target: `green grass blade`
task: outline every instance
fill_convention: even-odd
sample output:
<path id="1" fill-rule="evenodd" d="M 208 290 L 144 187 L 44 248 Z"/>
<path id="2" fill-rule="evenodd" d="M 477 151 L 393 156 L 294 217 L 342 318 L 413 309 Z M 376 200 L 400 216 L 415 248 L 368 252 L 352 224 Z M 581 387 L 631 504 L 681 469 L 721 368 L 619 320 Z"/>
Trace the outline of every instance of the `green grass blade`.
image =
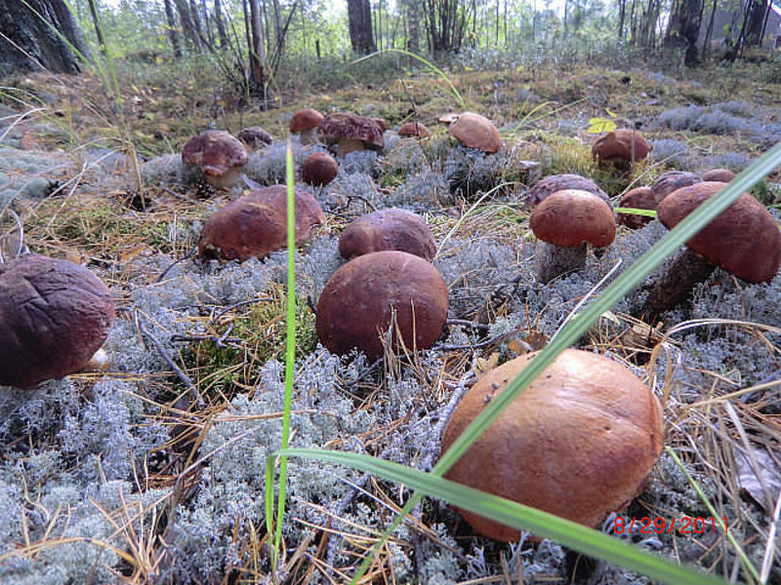
<path id="1" fill-rule="evenodd" d="M 656 210 L 649 209 L 633 208 L 629 208 L 619 207 L 614 209 L 615 213 L 619 213 L 635 215 L 643 216 L 647 217 L 656 218 L 657 215 Z"/>
<path id="2" fill-rule="evenodd" d="M 632 570 L 656 580 L 673 585 L 723 585 L 727 582 L 715 576 L 672 563 L 598 531 L 535 509 L 406 466 L 361 454 L 313 449 L 288 449 L 277 454 L 284 456 L 303 457 L 352 467 L 407 486 L 423 494 L 443 499 L 454 505 L 486 517 L 490 517 L 515 528 L 528 530 L 539 536 L 552 539 L 584 554 L 600 558 L 610 563 Z"/>

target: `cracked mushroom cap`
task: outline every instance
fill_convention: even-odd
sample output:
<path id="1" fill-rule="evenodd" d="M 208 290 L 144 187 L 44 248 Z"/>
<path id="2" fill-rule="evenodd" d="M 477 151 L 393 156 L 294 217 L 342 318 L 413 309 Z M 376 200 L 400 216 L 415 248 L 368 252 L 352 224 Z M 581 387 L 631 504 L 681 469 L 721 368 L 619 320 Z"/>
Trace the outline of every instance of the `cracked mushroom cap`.
<path id="1" fill-rule="evenodd" d="M 431 261 L 434 257 L 436 250 L 433 234 L 424 220 L 419 216 L 406 210 L 394 208 L 387 208 L 359 217 L 347 226 L 339 240 L 339 251 L 342 257 L 349 259 L 368 253 L 386 250 L 396 250 L 409 253 Z"/>
<path id="2" fill-rule="evenodd" d="M 609 163 L 626 169 L 633 162 L 645 159 L 652 148 L 639 131 L 630 129 L 616 129 L 599 138 L 592 146 L 592 158 L 602 163 Z"/>
<path id="3" fill-rule="evenodd" d="M 430 132 L 428 130 L 423 124 L 416 122 L 407 122 L 401 126 L 398 132 L 399 136 L 406 137 L 424 138 L 430 136 Z"/>
<path id="4" fill-rule="evenodd" d="M 767 282 L 773 279 L 781 265 L 781 234 L 775 221 L 762 204 L 744 192 L 738 199 L 687 242 L 688 247 L 706 258 L 709 262 L 731 272 L 746 281 L 754 283 Z M 727 184 L 720 182 L 702 182 L 675 191 L 666 197 L 657 207 L 658 219 L 670 230 L 702 203 L 723 189 Z"/>
<path id="5" fill-rule="evenodd" d="M 219 178 L 233 171 L 246 164 L 248 157 L 247 152 L 242 142 L 225 131 L 215 130 L 207 130 L 189 140 L 184 146 L 182 152 L 182 161 L 186 164 L 200 166 L 207 178 Z"/>
<path id="6" fill-rule="evenodd" d="M 609 205 L 590 192 L 571 189 L 555 192 L 534 208 L 530 218 L 530 227 L 537 238 L 547 243 L 562 247 L 572 247 L 587 243 L 597 247 L 606 247 L 615 240 L 616 226 L 613 212 Z"/>
<path id="7" fill-rule="evenodd" d="M 0 265 L 0 385 L 30 388 L 47 379 L 61 378 L 83 369 L 104 342 L 115 314 L 113 300 L 109 290 L 100 279 L 84 267 L 65 260 L 55 259 L 40 255 L 25 255 Z"/>
<path id="8" fill-rule="evenodd" d="M 574 189 L 591 192 L 610 205 L 610 200 L 608 196 L 595 182 L 588 178 L 575 174 L 556 174 L 544 178 L 536 182 L 529 191 L 526 197 L 526 204 L 533 207 L 537 205 L 554 192 L 570 189 Z"/>
<path id="9" fill-rule="evenodd" d="M 460 141 L 464 146 L 481 150 L 488 153 L 495 153 L 501 148 L 502 142 L 498 130 L 492 122 L 483 116 L 472 112 L 466 112 L 459 115 L 455 121 L 449 125 L 448 132 Z"/>
<path id="10" fill-rule="evenodd" d="M 591 527 L 598 525 L 609 513 L 622 509 L 637 495 L 661 451 L 664 439 L 661 406 L 651 390 L 627 368 L 619 363 L 591 352 L 567 349 L 511 403 L 444 476 L 450 480 L 518 502 Z M 463 396 L 448 422 L 443 438 L 443 453 L 497 394 L 532 361 L 539 352 L 533 352 L 514 359 L 486 373 Z M 477 533 L 496 540 L 510 542 L 519 540 L 518 530 L 464 510 L 458 510 Z"/>
<path id="11" fill-rule="evenodd" d="M 736 175 L 732 170 L 725 168 L 717 168 L 705 171 L 702 176 L 702 180 L 705 182 L 712 182 L 712 181 L 728 183 L 734 179 Z"/>
<path id="12" fill-rule="evenodd" d="M 657 203 L 652 190 L 650 187 L 643 186 L 632 189 L 623 195 L 620 200 L 618 207 L 639 209 L 656 210 Z M 650 223 L 653 219 L 652 217 L 623 213 L 617 214 L 617 222 L 631 229 L 638 229 Z"/>
<path id="13" fill-rule="evenodd" d="M 282 184 L 254 190 L 211 215 L 205 225 L 198 245 L 199 255 L 205 258 L 216 258 L 227 261 L 236 260 L 242 262 L 251 257 L 263 258 L 273 251 L 287 247 L 287 188 Z M 308 192 L 296 190 L 295 196 L 296 204 L 296 243 L 299 245 L 309 239 L 313 226 L 324 221 L 324 215 L 318 202 Z"/>
<path id="14" fill-rule="evenodd" d="M 697 174 L 685 171 L 674 171 L 668 171 L 660 175 L 651 187 L 656 201 L 657 205 L 666 197 L 671 193 L 677 190 L 697 183 L 702 182 L 702 178 Z"/>
<path id="15" fill-rule="evenodd" d="M 292 133 L 299 133 L 315 129 L 320 125 L 324 118 L 323 114 L 311 108 L 306 108 L 296 111 L 293 115 L 290 121 L 289 130 Z"/>
<path id="16" fill-rule="evenodd" d="M 322 152 L 315 152 L 307 157 L 302 166 L 302 180 L 306 183 L 315 186 L 321 186 L 326 185 L 332 181 L 337 175 L 339 169 L 338 164 L 329 154 Z"/>
<path id="17" fill-rule="evenodd" d="M 342 355 L 356 348 L 363 351 L 370 359 L 383 355 L 382 337 L 391 324 L 393 314 L 396 318 L 396 327 L 406 348 L 426 349 L 432 346 L 441 333 L 446 321 L 448 306 L 448 291 L 442 276 L 432 264 L 417 256 L 399 251 L 379 251 L 359 256 L 340 267 L 326 283 L 317 305 L 316 330 L 321 343 L 331 352 Z"/>

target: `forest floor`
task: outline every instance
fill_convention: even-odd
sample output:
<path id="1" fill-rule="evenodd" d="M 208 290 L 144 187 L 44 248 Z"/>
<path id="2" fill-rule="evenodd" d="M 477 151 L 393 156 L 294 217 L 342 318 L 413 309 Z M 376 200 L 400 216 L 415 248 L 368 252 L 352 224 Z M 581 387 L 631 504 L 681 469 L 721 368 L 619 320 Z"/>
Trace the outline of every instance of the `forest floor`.
<path id="1" fill-rule="evenodd" d="M 424 72 L 318 90 L 280 89 L 275 107 L 264 111 L 246 103 L 211 73 L 163 65 L 121 68 L 119 97 L 99 77 L 32 74 L 6 79 L 0 92 L 0 210 L 7 205 L 20 216 L 29 250 L 86 265 L 111 287 L 119 312 L 105 347 L 111 361 L 107 371 L 82 373 L 29 390 L 0 388 L 0 583 L 269 583 L 270 567 L 262 504 L 264 457 L 279 446 L 285 323 L 285 252 L 239 263 L 202 262 L 191 257 L 205 220 L 240 192 L 209 192 L 184 180 L 179 155 L 185 141 L 208 127 L 232 131 L 259 124 L 276 138 L 271 145 L 252 154 L 244 174 L 257 185 L 283 183 L 288 121 L 302 107 L 385 118 L 389 127 L 383 152 L 351 154 L 341 160 L 338 178 L 325 188 L 306 188 L 321 202 L 327 218 L 296 256 L 300 304 L 292 445 L 358 451 L 429 470 L 439 454 L 441 434 L 457 393 L 480 373 L 522 353 L 543 347 L 585 296 L 611 280 L 666 232 L 657 221 L 635 232 L 623 227 L 605 255 L 590 256 L 585 270 L 543 285 L 534 277 L 536 243 L 529 229 L 525 193 L 536 179 L 561 172 L 590 176 L 615 200 L 630 188 L 650 184 L 666 170 L 742 169 L 781 139 L 781 78 L 768 64 L 668 74 L 646 69 L 614 70 L 578 65 L 448 73 L 448 79 Z M 576 346 L 618 359 L 648 383 L 663 403 L 667 444 L 684 461 L 681 468 L 665 452 L 624 518 L 713 517 L 694 485 L 729 525 L 729 538 L 716 529 L 695 534 L 633 532 L 622 537 L 660 555 L 741 582 L 781 583 L 778 495 L 781 483 L 781 277 L 753 286 L 718 269 L 683 303 L 652 324 L 642 321 L 643 290 L 622 299 Z M 361 354 L 338 358 L 317 344 L 312 308 L 327 278 L 342 262 L 335 246 L 346 223 L 372 209 L 392 206 L 409 208 L 427 219 L 437 241 L 436 265 L 449 287 L 449 326 L 432 349 L 371 364 Z M 648 583 L 646 578 L 584 559 L 551 541 L 505 545 L 479 537 L 445 503 L 427 499 L 381 550 L 366 583 Z M 293 461 L 291 467 L 283 569 L 277 576 L 286 583 L 347 583 L 355 567 L 409 496 L 409 491 L 353 470 Z M 591 159 L 594 117 L 639 129 L 654 146 L 649 158 L 627 174 L 601 168 Z M 486 156 L 456 145 L 436 118 L 451 111 L 476 111 L 495 122 L 505 143 L 500 153 Z M 781 168 L 751 191 L 778 219 L 781 202 Z M 433 135 L 422 142 L 400 139 L 395 131 L 405 121 L 424 122 Z M 316 149 L 292 141 L 296 164 Z M 14 231 L 13 217 L 5 213 L 0 229 Z"/>

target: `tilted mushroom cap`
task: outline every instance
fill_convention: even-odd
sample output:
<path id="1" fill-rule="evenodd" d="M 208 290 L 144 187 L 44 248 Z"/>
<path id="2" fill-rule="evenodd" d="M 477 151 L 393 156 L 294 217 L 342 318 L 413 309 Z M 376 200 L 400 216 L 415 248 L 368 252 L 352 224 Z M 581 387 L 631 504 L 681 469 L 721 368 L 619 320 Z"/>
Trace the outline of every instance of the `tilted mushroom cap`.
<path id="1" fill-rule="evenodd" d="M 587 243 L 597 247 L 606 247 L 615 240 L 616 225 L 613 212 L 608 204 L 590 192 L 571 189 L 555 192 L 534 208 L 530 218 L 530 225 L 535 236 L 542 241 L 561 247 L 572 247 Z"/>
<path id="2" fill-rule="evenodd" d="M 238 133 L 237 137 L 250 148 L 257 149 L 270 144 L 273 142 L 273 136 L 260 126 L 251 126 L 243 129 Z"/>
<path id="3" fill-rule="evenodd" d="M 206 222 L 199 243 L 199 255 L 209 258 L 244 261 L 251 257 L 263 258 L 273 251 L 287 246 L 287 188 L 283 184 L 268 187 L 254 190 L 214 213 Z M 309 238 L 314 225 L 322 223 L 324 216 L 319 204 L 309 193 L 297 189 L 295 194 L 296 206 L 296 243 L 301 244 Z"/>
<path id="4" fill-rule="evenodd" d="M 449 125 L 453 123 L 457 120 L 460 115 L 459 113 L 452 112 L 444 114 L 438 118 L 438 122 L 442 124 Z"/>
<path id="5" fill-rule="evenodd" d="M 242 142 L 225 131 L 215 130 L 207 130 L 192 138 L 184 145 L 182 153 L 182 161 L 187 164 L 197 165 L 202 169 L 208 180 L 214 184 L 213 179 L 218 179 L 229 174 L 236 174 L 230 181 L 235 182 L 239 180 L 238 168 L 246 164 L 248 157 L 247 152 Z M 217 186 L 229 186 L 224 184 L 217 183 Z"/>
<path id="6" fill-rule="evenodd" d="M 302 179 L 305 183 L 316 186 L 320 186 L 328 184 L 337 176 L 339 167 L 337 162 L 329 155 L 323 152 L 315 152 L 307 157 L 302 166 Z"/>
<path id="7" fill-rule="evenodd" d="M 110 292 L 100 279 L 85 268 L 71 262 L 38 255 L 25 255 L 0 265 L 0 384 L 25 388 L 33 387 L 43 380 L 62 377 L 80 370 L 86 365 L 105 340 L 114 317 L 114 304 Z"/>
<path id="8" fill-rule="evenodd" d="M 681 188 L 695 184 L 702 181 L 701 177 L 697 174 L 685 171 L 674 171 L 668 171 L 659 176 L 651 187 L 657 204 L 663 200 L 667 196 L 671 193 Z"/>
<path id="9" fill-rule="evenodd" d="M 706 258 L 709 262 L 731 272 L 744 280 L 755 283 L 771 281 L 781 265 L 781 234 L 774 219 L 760 202 L 744 192 L 738 199 L 687 242 L 688 247 Z M 702 203 L 723 189 L 727 184 L 720 182 L 702 182 L 674 191 L 659 204 L 657 211 L 658 219 L 670 230 Z"/>
<path id="10" fill-rule="evenodd" d="M 736 175 L 732 170 L 724 168 L 717 168 L 705 171 L 702 176 L 702 180 L 706 182 L 710 182 L 712 181 L 728 183 L 734 179 Z"/>
<path id="11" fill-rule="evenodd" d="M 430 136 L 430 133 L 426 127 L 422 124 L 417 122 L 407 122 L 400 127 L 398 134 L 403 137 L 415 137 L 422 138 Z"/>
<path id="12" fill-rule="evenodd" d="M 561 190 L 574 189 L 590 192 L 609 204 L 610 200 L 607 194 L 592 180 L 577 174 L 559 174 L 546 177 L 538 181 L 532 186 L 527 195 L 526 202 L 529 206 L 536 206 L 553 193 Z"/>
<path id="13" fill-rule="evenodd" d="M 629 191 L 622 196 L 620 200 L 619 207 L 641 209 L 655 210 L 658 206 L 651 187 L 636 187 Z M 633 214 L 619 213 L 617 216 L 618 223 L 626 226 L 631 229 L 639 229 L 653 220 L 653 217 L 644 216 Z"/>
<path id="14" fill-rule="evenodd" d="M 364 148 L 379 150 L 384 149 L 383 127 L 376 119 L 364 117 L 349 113 L 341 113 L 328 115 L 320 124 L 320 129 L 326 142 L 330 144 L 353 141 L 362 143 Z"/>
<path id="15" fill-rule="evenodd" d="M 628 129 L 619 129 L 609 132 L 598 139 L 592 146 L 592 156 L 596 161 L 611 163 L 623 168 L 628 168 L 629 163 L 645 159 L 652 148 L 639 131 Z"/>
<path id="16" fill-rule="evenodd" d="M 331 276 L 320 297 L 317 307 L 316 330 L 321 343 L 333 353 L 346 354 L 354 348 L 360 349 L 370 358 L 382 356 L 383 347 L 380 337 L 389 328 L 394 313 L 397 327 L 406 348 L 425 349 L 431 347 L 441 333 L 447 317 L 448 301 L 447 287 L 441 275 L 433 265 L 417 256 L 399 251 L 382 251 L 362 255 L 344 264 Z"/>
<path id="17" fill-rule="evenodd" d="M 622 509 L 641 489 L 645 478 L 657 459 L 663 446 L 662 414 L 659 402 L 647 386 L 627 368 L 619 363 L 590 352 L 567 349 L 514 400 L 444 476 L 450 480 L 518 502 L 588 526 L 596 526 L 611 512 Z M 448 422 L 443 438 L 443 453 L 476 417 L 539 353 L 534 352 L 512 360 L 486 373 L 465 393 Z M 520 533 L 515 529 L 464 510 L 458 510 L 476 532 L 498 541 L 517 541 Z"/>
<path id="18" fill-rule="evenodd" d="M 289 130 L 292 133 L 299 133 L 317 128 L 325 117 L 319 112 L 310 108 L 305 108 L 294 113 L 290 121 Z"/>
<path id="19" fill-rule="evenodd" d="M 498 131 L 492 122 L 483 116 L 472 112 L 466 112 L 459 115 L 457 119 L 450 125 L 448 130 L 450 134 L 456 138 L 465 146 L 478 149 L 490 153 L 495 153 L 501 148 L 502 142 Z"/>
<path id="20" fill-rule="evenodd" d="M 409 253 L 431 261 L 436 253 L 436 247 L 432 232 L 424 220 L 414 213 L 402 209 L 388 208 L 359 217 L 347 226 L 339 240 L 339 250 L 342 257 L 349 259 L 365 254 L 385 250 L 397 250 Z"/>

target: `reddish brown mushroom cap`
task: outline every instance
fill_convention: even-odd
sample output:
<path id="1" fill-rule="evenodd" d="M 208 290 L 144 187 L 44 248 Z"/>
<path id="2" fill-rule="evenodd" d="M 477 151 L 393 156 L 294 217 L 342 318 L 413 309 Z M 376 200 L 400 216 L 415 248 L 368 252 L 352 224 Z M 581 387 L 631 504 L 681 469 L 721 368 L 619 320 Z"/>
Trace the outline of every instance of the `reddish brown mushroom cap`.
<path id="1" fill-rule="evenodd" d="M 689 186 L 703 181 L 698 174 L 685 171 L 673 171 L 668 171 L 659 176 L 651 187 L 657 204 L 671 193 L 681 188 Z"/>
<path id="2" fill-rule="evenodd" d="M 338 164 L 329 154 L 322 152 L 317 152 L 308 156 L 305 160 L 302 166 L 302 180 L 306 183 L 315 186 L 321 186 L 326 185 L 332 181 L 337 175 L 339 169 Z"/>
<path id="3" fill-rule="evenodd" d="M 430 132 L 428 130 L 423 124 L 415 122 L 408 122 L 400 127 L 398 134 L 403 137 L 409 137 L 424 138 L 430 136 Z"/>
<path id="4" fill-rule="evenodd" d="M 0 266 L 0 384 L 26 388 L 33 387 L 45 379 L 60 378 L 83 369 L 105 340 L 114 317 L 114 305 L 110 291 L 99 278 L 83 267 L 65 260 L 54 259 L 39 255 L 24 255 Z"/>
<path id="5" fill-rule="evenodd" d="M 638 187 L 629 191 L 622 196 L 620 200 L 619 207 L 641 209 L 655 210 L 658 206 L 651 187 Z M 626 226 L 631 229 L 639 229 L 653 220 L 653 217 L 644 216 L 633 214 L 619 213 L 617 216 L 618 223 Z"/>
<path id="6" fill-rule="evenodd" d="M 441 333 L 447 317 L 448 301 L 447 288 L 441 275 L 433 265 L 417 256 L 399 251 L 382 251 L 359 256 L 339 268 L 328 281 L 318 301 L 316 328 L 321 343 L 333 353 L 345 354 L 355 348 L 362 350 L 368 357 L 373 358 L 383 355 L 383 347 L 380 337 L 389 328 L 393 313 L 404 345 L 408 348 L 425 349 L 431 347 Z"/>
<path id="7" fill-rule="evenodd" d="M 609 204 L 610 200 L 607 194 L 592 180 L 577 174 L 559 174 L 546 177 L 536 182 L 529 191 L 526 199 L 526 203 L 531 206 L 536 206 L 553 193 L 562 190 L 573 189 L 590 192 Z"/>
<path id="8" fill-rule="evenodd" d="M 457 119 L 450 125 L 448 130 L 450 134 L 456 138 L 465 146 L 478 149 L 490 153 L 495 153 L 501 148 L 502 142 L 498 131 L 492 122 L 483 116 L 472 112 L 466 112 L 459 115 Z"/>
<path id="9" fill-rule="evenodd" d="M 570 189 L 554 193 L 534 208 L 530 220 L 530 225 L 535 236 L 542 241 L 561 247 L 572 247 L 587 243 L 597 247 L 605 247 L 614 241 L 616 229 L 614 215 L 609 205 L 593 194 L 586 191 Z"/>
<path id="10" fill-rule="evenodd" d="M 361 148 L 368 148 L 378 150 L 384 149 L 383 127 L 377 119 L 364 117 L 349 113 L 342 113 L 328 115 L 320 124 L 320 129 L 325 141 L 330 144 L 340 143 L 340 155 Z M 343 143 L 351 144 L 349 149 L 341 148 Z"/>
<path id="11" fill-rule="evenodd" d="M 242 142 L 225 131 L 215 130 L 208 130 L 192 138 L 183 146 L 182 159 L 184 163 L 200 166 L 207 177 L 221 177 L 233 170 L 246 164 L 248 157 L 247 152 Z"/>
<path id="12" fill-rule="evenodd" d="M 720 182 L 729 183 L 736 177 L 735 173 L 729 169 L 723 168 L 718 168 L 705 171 L 702 176 L 702 180 L 706 182 Z"/>
<path id="13" fill-rule="evenodd" d="M 368 253 L 386 250 L 397 250 L 413 254 L 430 261 L 435 257 L 436 249 L 433 234 L 424 220 L 414 213 L 402 209 L 390 208 L 377 211 L 360 217 L 349 224 L 339 239 L 339 250 L 342 257 L 349 259 Z"/>
<path id="14" fill-rule="evenodd" d="M 515 399 L 445 475 L 450 480 L 518 502 L 588 526 L 595 526 L 611 512 L 621 509 L 636 496 L 663 448 L 663 425 L 659 402 L 647 386 L 623 365 L 593 353 L 567 349 Z M 487 372 L 462 398 L 448 422 L 443 438 L 442 452 L 446 450 L 474 419 L 539 353 L 534 351 Z M 467 511 L 458 510 L 476 532 L 493 539 L 510 542 L 520 538 L 517 530 Z"/>
<path id="15" fill-rule="evenodd" d="M 619 129 L 609 132 L 598 139 L 592 146 L 592 157 L 601 163 L 609 163 L 621 168 L 627 168 L 633 162 L 645 159 L 652 148 L 639 131 L 628 129 Z"/>
<path id="16" fill-rule="evenodd" d="M 774 219 L 760 203 L 748 194 L 742 193 L 738 199 L 687 242 L 688 247 L 706 258 L 709 262 L 731 272 L 744 280 L 755 283 L 771 281 L 781 265 L 781 234 Z M 727 186 L 721 182 L 702 182 L 674 191 L 659 204 L 657 211 L 659 220 L 670 230 L 702 203 Z"/>
<path id="17" fill-rule="evenodd" d="M 283 248 L 287 245 L 287 188 L 283 185 L 276 185 L 254 190 L 213 214 L 208 220 L 203 230 L 199 244 L 199 254 L 204 257 L 243 261 L 251 257 L 263 258 L 272 251 Z M 324 216 L 319 204 L 310 194 L 296 189 L 296 243 L 301 244 L 309 238 L 314 225 L 322 223 Z"/>
<path id="18" fill-rule="evenodd" d="M 324 118 L 323 114 L 311 108 L 306 108 L 296 111 L 293 115 L 290 121 L 289 130 L 292 133 L 299 133 L 315 129 L 320 125 Z"/>

